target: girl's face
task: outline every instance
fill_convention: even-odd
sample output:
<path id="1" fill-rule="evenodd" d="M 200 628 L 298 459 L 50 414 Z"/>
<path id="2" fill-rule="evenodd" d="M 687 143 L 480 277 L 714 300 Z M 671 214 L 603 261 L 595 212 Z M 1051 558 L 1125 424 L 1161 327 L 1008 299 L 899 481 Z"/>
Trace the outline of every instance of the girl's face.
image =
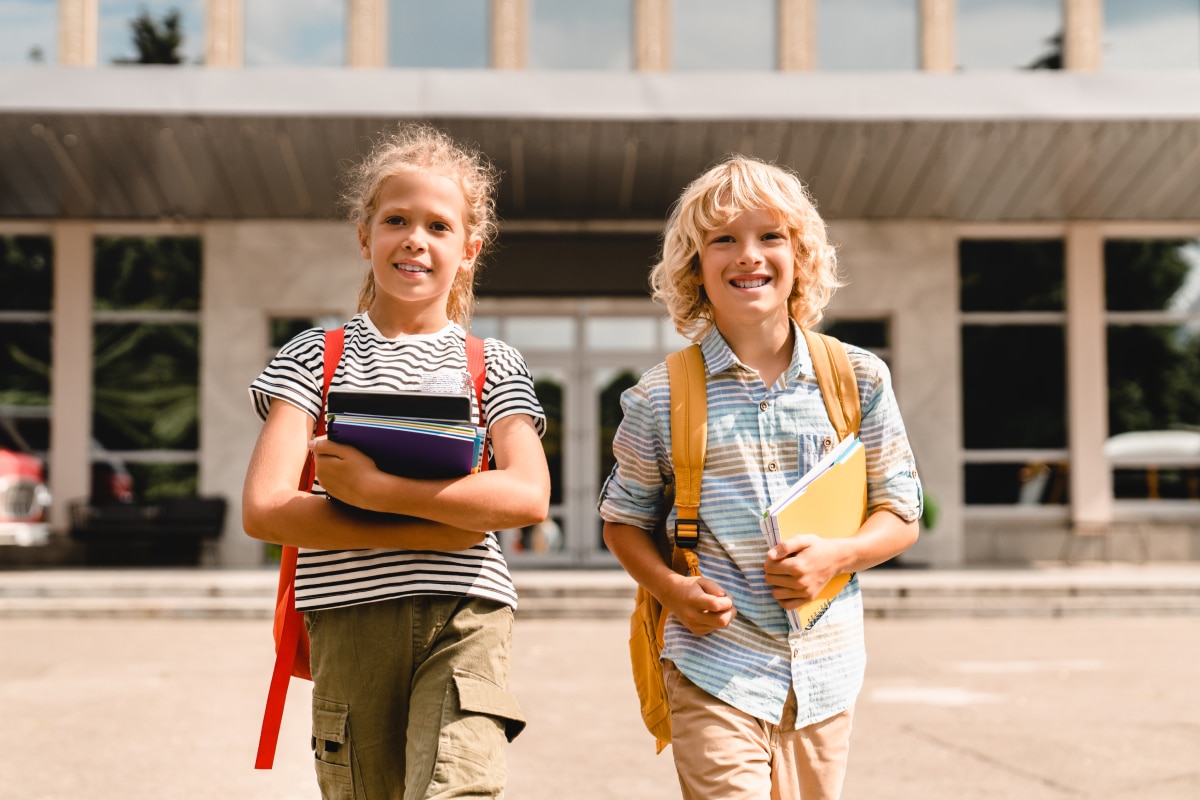
<path id="1" fill-rule="evenodd" d="M 456 275 L 471 270 L 482 245 L 481 239 L 467 236 L 465 217 L 465 199 L 458 185 L 452 178 L 435 173 L 411 171 L 389 177 L 382 186 L 377 209 L 369 222 L 358 224 L 358 235 L 363 258 L 370 262 L 376 289 L 376 299 L 371 309 L 373 322 L 380 323 L 379 316 L 390 316 L 406 333 L 433 332 L 442 328 L 448 321 L 446 313 L 447 300 Z"/>
<path id="2" fill-rule="evenodd" d="M 788 302 L 795 280 L 795 251 L 788 231 L 770 212 L 763 210 L 747 210 L 703 236 L 699 252 L 700 273 L 696 281 L 703 286 L 711 305 L 715 322 L 720 329 L 738 326 L 757 326 L 778 321 L 785 324 L 788 317 Z"/>

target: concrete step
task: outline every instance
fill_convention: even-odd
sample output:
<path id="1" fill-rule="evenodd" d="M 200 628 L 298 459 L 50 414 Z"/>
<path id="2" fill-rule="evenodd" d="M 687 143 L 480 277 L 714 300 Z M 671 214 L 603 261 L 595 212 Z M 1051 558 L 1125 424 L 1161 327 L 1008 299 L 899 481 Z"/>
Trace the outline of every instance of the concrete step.
<path id="1" fill-rule="evenodd" d="M 1200 615 L 1200 564 L 1152 566 L 1109 565 L 1013 570 L 873 570 L 860 575 L 868 617 L 930 617 Z M 274 606 L 277 576 L 272 570 L 106 570 L 0 571 L 0 617 L 271 618 Z M 634 582 L 621 570 L 515 570 L 513 575 L 520 599 L 519 618 L 612 618 L 628 616 L 633 606 Z"/>

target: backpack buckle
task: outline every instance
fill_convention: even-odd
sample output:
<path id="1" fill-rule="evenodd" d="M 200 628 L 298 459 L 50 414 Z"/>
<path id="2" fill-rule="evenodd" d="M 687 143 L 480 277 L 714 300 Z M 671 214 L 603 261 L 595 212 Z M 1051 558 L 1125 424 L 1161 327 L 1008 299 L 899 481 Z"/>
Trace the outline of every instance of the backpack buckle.
<path id="1" fill-rule="evenodd" d="M 675 546 L 683 549 L 694 550 L 697 548 L 699 536 L 699 524 L 698 519 L 677 518 L 675 525 Z"/>

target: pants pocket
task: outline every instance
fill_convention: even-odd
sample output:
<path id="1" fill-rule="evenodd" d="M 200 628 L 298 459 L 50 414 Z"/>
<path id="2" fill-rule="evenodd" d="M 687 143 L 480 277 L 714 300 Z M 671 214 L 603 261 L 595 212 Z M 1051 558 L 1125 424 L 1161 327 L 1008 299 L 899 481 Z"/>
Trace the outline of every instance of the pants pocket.
<path id="1" fill-rule="evenodd" d="M 494 718 L 503 724 L 506 739 L 510 742 L 526 727 L 526 721 L 517 701 L 511 692 L 504 688 L 476 676 L 461 672 L 454 672 L 453 678 L 459 701 L 460 710 L 464 713 L 480 714 Z"/>
<path id="2" fill-rule="evenodd" d="M 323 800 L 353 800 L 354 796 L 350 765 L 351 746 L 348 728 L 348 705 L 327 700 L 314 695 L 312 709 L 312 747 L 314 754 L 316 773 Z"/>

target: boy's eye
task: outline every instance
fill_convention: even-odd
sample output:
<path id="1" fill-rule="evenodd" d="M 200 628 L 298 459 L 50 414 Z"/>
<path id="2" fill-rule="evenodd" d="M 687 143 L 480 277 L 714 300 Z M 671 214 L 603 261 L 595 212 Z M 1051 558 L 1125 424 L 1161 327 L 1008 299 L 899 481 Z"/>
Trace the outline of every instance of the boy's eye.
<path id="1" fill-rule="evenodd" d="M 389 225 L 404 225 L 404 218 L 396 215 L 392 215 L 387 217 L 383 220 L 384 224 Z"/>
<path id="2" fill-rule="evenodd" d="M 716 236 L 712 241 L 714 243 L 728 243 L 734 240 L 730 234 Z"/>
<path id="3" fill-rule="evenodd" d="M 764 235 L 763 238 L 765 240 L 776 239 L 780 239 L 784 238 L 782 234 L 778 232 L 771 232 Z"/>
<path id="4" fill-rule="evenodd" d="M 441 232 L 450 232 L 450 227 L 446 223 L 440 222 L 433 222 L 430 227 L 434 230 Z"/>

